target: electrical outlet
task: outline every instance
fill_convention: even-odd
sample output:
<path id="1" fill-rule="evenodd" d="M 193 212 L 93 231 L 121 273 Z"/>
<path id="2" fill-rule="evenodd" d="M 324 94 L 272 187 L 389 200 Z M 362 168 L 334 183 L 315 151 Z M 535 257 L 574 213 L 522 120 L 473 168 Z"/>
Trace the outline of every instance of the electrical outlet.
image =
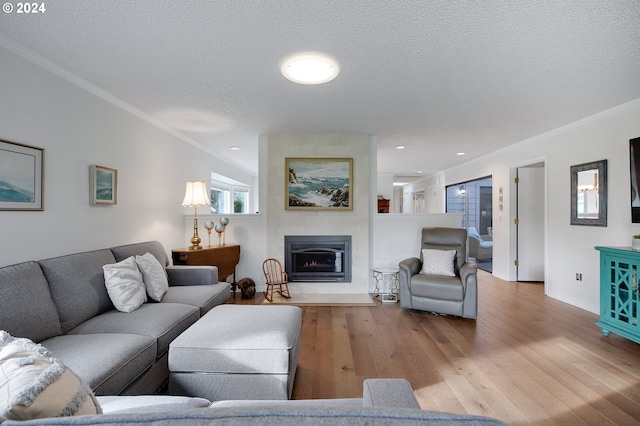
<path id="1" fill-rule="evenodd" d="M 582 274 L 580 273 L 576 273 L 576 280 L 581 282 L 582 280 Z"/>

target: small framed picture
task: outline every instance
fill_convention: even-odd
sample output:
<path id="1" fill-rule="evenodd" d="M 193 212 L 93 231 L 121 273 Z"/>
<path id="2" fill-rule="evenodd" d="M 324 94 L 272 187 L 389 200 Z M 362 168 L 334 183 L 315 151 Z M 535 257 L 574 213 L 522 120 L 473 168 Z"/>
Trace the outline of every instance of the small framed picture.
<path id="1" fill-rule="evenodd" d="M 110 168 L 94 165 L 90 165 L 90 204 L 108 204 L 113 205 L 117 204 L 117 170 Z"/>
<path id="2" fill-rule="evenodd" d="M 6 141 L 0 139 L 0 210 L 43 210 L 43 161 L 44 153 L 43 149 Z"/>

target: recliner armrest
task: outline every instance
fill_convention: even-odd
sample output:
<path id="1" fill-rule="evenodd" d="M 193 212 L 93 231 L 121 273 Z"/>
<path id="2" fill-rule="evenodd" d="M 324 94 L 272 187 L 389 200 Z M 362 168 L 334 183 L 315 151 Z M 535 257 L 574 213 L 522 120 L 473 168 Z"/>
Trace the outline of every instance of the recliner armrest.
<path id="1" fill-rule="evenodd" d="M 420 271 L 421 265 L 420 259 L 415 257 L 407 259 L 399 262 L 399 267 L 402 274 L 402 270 L 410 277 L 416 274 Z"/>
<path id="2" fill-rule="evenodd" d="M 209 285 L 218 283 L 218 268 L 215 266 L 168 266 L 166 270 L 170 287 L 171 286 Z"/>
<path id="3" fill-rule="evenodd" d="M 414 395 L 412 387 L 406 379 L 366 379 L 363 383 L 363 406 L 376 407 L 403 408 L 421 408 Z"/>
<path id="4" fill-rule="evenodd" d="M 476 276 L 477 274 L 477 265 L 475 262 L 471 261 L 468 260 L 460 269 L 460 275 L 462 283 L 465 287 L 467 285 L 468 279 L 471 276 Z"/>

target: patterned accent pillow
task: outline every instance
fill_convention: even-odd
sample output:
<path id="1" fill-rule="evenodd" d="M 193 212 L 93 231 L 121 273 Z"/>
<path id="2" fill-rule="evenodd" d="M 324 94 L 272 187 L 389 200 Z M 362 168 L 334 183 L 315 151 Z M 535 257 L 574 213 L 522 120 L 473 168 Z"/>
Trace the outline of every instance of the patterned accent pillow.
<path id="1" fill-rule="evenodd" d="M 0 424 L 5 420 L 25 420 L 52 417 L 94 414 L 102 414 L 101 408 L 89 386 L 85 383 L 61 362 L 53 357 L 49 350 L 25 338 L 14 338 L 5 331 L 0 330 Z"/>
<path id="2" fill-rule="evenodd" d="M 160 302 L 163 296 L 167 291 L 169 286 L 167 276 L 164 269 L 158 260 L 150 253 L 148 252 L 141 256 L 137 255 L 135 258 L 138 268 L 142 274 L 144 284 L 146 291 L 150 298 L 158 302 Z"/>
<path id="3" fill-rule="evenodd" d="M 105 285 L 110 298 L 116 309 L 122 312 L 132 312 L 138 308 L 147 301 L 147 296 L 141 272 L 139 270 L 134 256 L 131 256 L 115 264 L 108 264 L 103 266 Z"/>
<path id="4" fill-rule="evenodd" d="M 423 266 L 421 272 L 423 274 L 450 276 L 455 276 L 454 262 L 456 254 L 456 250 L 446 250 L 422 249 L 423 259 Z"/>

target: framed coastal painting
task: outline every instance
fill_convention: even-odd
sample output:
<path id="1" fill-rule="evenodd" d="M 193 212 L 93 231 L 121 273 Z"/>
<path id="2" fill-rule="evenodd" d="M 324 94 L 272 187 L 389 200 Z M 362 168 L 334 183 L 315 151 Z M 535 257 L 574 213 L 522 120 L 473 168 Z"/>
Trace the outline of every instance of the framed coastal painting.
<path id="1" fill-rule="evenodd" d="M 43 210 L 43 165 L 44 149 L 0 140 L 0 210 Z"/>
<path id="2" fill-rule="evenodd" d="M 323 210 L 346 211 L 353 210 L 353 193 L 351 189 L 353 178 L 353 158 L 285 158 L 285 165 L 285 206 L 287 210 Z"/>
<path id="3" fill-rule="evenodd" d="M 108 204 L 113 205 L 117 204 L 117 170 L 110 168 L 94 165 L 90 165 L 90 204 Z"/>

